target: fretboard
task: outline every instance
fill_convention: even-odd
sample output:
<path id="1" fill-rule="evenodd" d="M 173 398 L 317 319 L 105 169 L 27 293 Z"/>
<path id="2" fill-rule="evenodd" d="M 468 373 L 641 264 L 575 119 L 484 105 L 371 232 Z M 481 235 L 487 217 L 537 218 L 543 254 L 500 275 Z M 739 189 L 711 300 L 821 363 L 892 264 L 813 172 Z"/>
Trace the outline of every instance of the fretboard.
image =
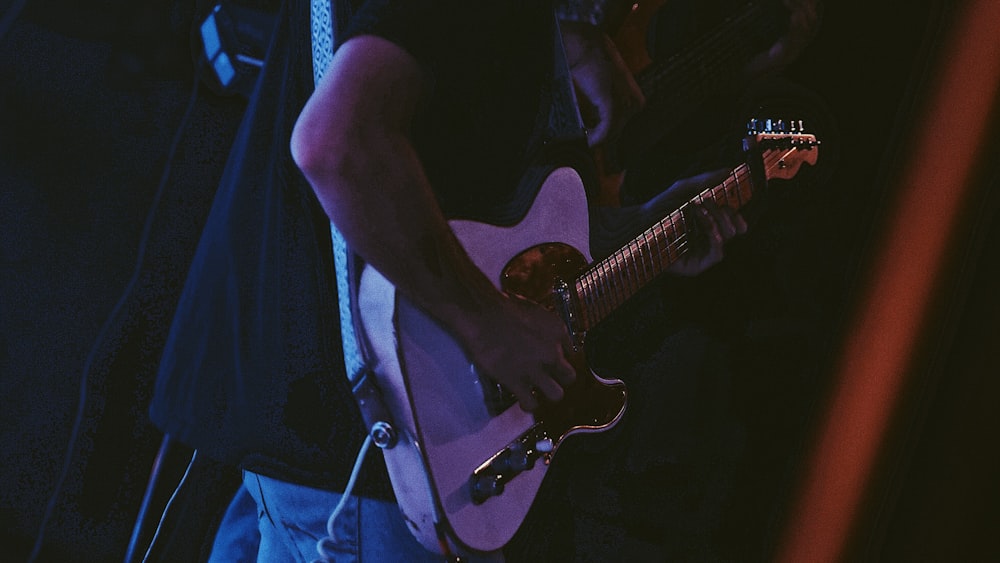
<path id="1" fill-rule="evenodd" d="M 597 324 L 661 274 L 688 251 L 694 227 L 688 225 L 689 218 L 688 209 L 691 204 L 699 204 L 707 200 L 713 200 L 717 205 L 740 209 L 752 198 L 754 191 L 749 167 L 744 164 L 733 170 L 723 182 L 702 192 L 645 231 L 626 245 L 606 258 L 594 264 L 575 280 L 575 292 L 583 330 L 588 330 Z"/>

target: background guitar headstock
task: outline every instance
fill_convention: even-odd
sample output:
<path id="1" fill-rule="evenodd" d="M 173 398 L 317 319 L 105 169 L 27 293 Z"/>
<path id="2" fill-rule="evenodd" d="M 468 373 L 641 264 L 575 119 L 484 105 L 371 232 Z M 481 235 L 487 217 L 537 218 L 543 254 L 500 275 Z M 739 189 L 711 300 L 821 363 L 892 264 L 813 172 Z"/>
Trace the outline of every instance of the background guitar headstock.
<path id="1" fill-rule="evenodd" d="M 818 159 L 818 147 L 820 143 L 813 134 L 805 132 L 802 120 L 759 120 L 753 117 L 747 124 L 747 136 L 744 140 L 744 151 L 759 153 L 763 166 L 764 175 L 767 180 L 778 179 L 790 179 L 797 174 L 802 164 L 815 165 Z"/>

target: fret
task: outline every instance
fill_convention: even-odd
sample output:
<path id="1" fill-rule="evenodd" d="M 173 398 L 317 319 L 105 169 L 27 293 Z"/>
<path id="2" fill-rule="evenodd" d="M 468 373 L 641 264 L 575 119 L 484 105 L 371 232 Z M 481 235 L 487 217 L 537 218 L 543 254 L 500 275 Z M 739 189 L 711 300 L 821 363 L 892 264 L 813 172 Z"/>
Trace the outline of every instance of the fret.
<path id="1" fill-rule="evenodd" d="M 637 280 L 634 278 L 629 255 L 628 244 L 618 254 L 617 261 L 619 266 L 619 270 L 622 280 L 621 288 L 623 297 L 623 302 L 629 295 L 633 294 Z"/>
<path id="2" fill-rule="evenodd" d="M 661 246 L 661 262 L 664 266 L 664 268 L 668 267 L 672 260 L 672 237 L 670 233 L 673 229 L 673 218 L 672 214 L 660 223 L 659 236 L 659 242 Z"/>
<path id="3" fill-rule="evenodd" d="M 586 322 L 586 329 L 597 323 L 594 316 L 594 306 L 593 297 L 591 289 L 592 276 L 589 270 L 585 275 L 581 276 L 577 281 L 575 286 L 577 298 L 581 304 L 583 316 Z"/>
<path id="4" fill-rule="evenodd" d="M 594 305 L 594 312 L 595 322 L 604 316 L 606 304 L 606 300 L 603 289 L 603 280 L 598 270 L 593 270 L 592 273 L 593 282 L 592 287 L 592 293 Z"/>
<path id="5" fill-rule="evenodd" d="M 615 305 L 619 305 L 626 301 L 628 297 L 632 294 L 634 281 L 631 277 L 628 267 L 628 261 L 624 250 L 620 250 L 617 254 L 616 262 L 619 279 L 619 283 L 617 285 L 619 302 Z"/>
<path id="6" fill-rule="evenodd" d="M 616 274 L 618 279 L 615 287 L 617 291 L 616 295 L 623 303 L 625 294 L 631 290 L 631 279 L 627 270 L 627 263 L 624 258 L 624 250 L 619 250 L 614 256 L 615 258 L 613 263 L 615 267 Z"/>
<path id="7" fill-rule="evenodd" d="M 673 233 L 668 248 L 670 249 L 669 258 L 671 264 L 679 258 L 679 253 L 673 241 L 677 240 L 688 229 L 682 224 L 686 221 L 682 210 L 687 206 L 682 206 L 679 210 L 668 217 L 670 226 Z M 678 228 L 678 218 L 683 226 Z"/>
<path id="8" fill-rule="evenodd" d="M 659 239 L 662 248 L 661 255 L 661 260 L 667 268 L 673 260 L 673 245 L 672 241 L 674 237 L 672 233 L 675 231 L 673 213 L 660 223 L 661 227 L 659 231 Z"/>
<path id="9" fill-rule="evenodd" d="M 592 326 L 597 324 L 601 317 L 600 306 L 601 306 L 599 297 L 597 291 L 597 285 L 599 281 L 596 271 L 590 269 L 588 276 L 588 299 L 590 307 L 590 313 Z"/>
<path id="10" fill-rule="evenodd" d="M 620 268 L 614 253 L 604 261 L 607 266 L 607 270 L 608 274 L 606 279 L 607 285 L 610 291 L 609 297 L 612 307 L 616 306 L 619 299 L 619 293 L 622 289 L 622 285 Z"/>
<path id="11" fill-rule="evenodd" d="M 716 205 L 740 209 L 752 199 L 755 189 L 749 165 L 744 163 L 732 170 L 719 184 L 707 188 L 628 242 L 614 253 L 593 265 L 576 280 L 576 302 L 581 311 L 579 315 L 588 328 L 596 325 L 678 260 L 690 249 L 696 225 L 688 225 L 689 205 L 702 205 L 710 198 Z M 762 155 L 766 179 L 770 179 L 772 169 L 777 169 L 779 160 L 793 154 L 786 150 L 777 151 L 769 150 Z M 799 161 L 793 163 L 797 166 L 803 162 L 815 164 L 816 152 L 804 152 Z M 806 140 L 809 151 L 819 142 Z"/>
<path id="12" fill-rule="evenodd" d="M 591 270 L 590 275 L 590 299 L 592 307 L 591 314 L 593 320 L 592 322 L 595 326 L 603 316 L 602 309 L 604 305 L 604 301 L 600 294 L 600 286 L 601 280 L 599 274 L 596 270 Z"/>
<path id="13" fill-rule="evenodd" d="M 647 242 L 647 246 L 650 250 L 650 256 L 654 275 L 659 275 L 663 269 L 663 265 L 662 250 L 659 239 L 656 235 L 657 229 L 662 230 L 661 223 L 657 223 L 654 227 L 646 231 Z"/>
<path id="14" fill-rule="evenodd" d="M 737 204 L 741 209 L 744 204 L 744 201 L 742 195 L 742 188 L 739 177 L 738 170 L 735 170 L 730 173 L 730 177 L 735 184 L 736 188 Z"/>
<path id="15" fill-rule="evenodd" d="M 597 295 L 596 282 L 596 275 L 593 269 L 589 269 L 585 277 L 586 283 L 585 289 L 586 293 L 586 300 L 588 305 L 589 315 L 591 319 L 591 324 L 595 325 L 599 319 L 599 300 Z"/>
<path id="16" fill-rule="evenodd" d="M 654 247 L 655 238 L 651 239 L 650 237 L 653 231 L 652 229 L 648 229 L 644 234 L 645 247 L 649 257 L 650 277 L 655 277 L 661 273 L 660 263 L 661 263 L 659 256 L 657 252 L 657 247 Z"/>
<path id="17" fill-rule="evenodd" d="M 642 251 L 642 247 L 638 239 L 634 239 L 630 244 L 632 247 L 632 266 L 635 270 L 635 276 L 639 281 L 639 287 L 645 286 L 649 279 L 649 273 L 646 268 L 646 253 Z"/>
<path id="18" fill-rule="evenodd" d="M 649 260 L 648 251 L 644 246 L 645 238 L 641 233 L 638 237 L 629 242 L 629 246 L 633 257 L 633 262 L 637 277 L 644 283 L 649 276 L 649 269 L 646 262 Z"/>
<path id="19" fill-rule="evenodd" d="M 602 280 L 601 287 L 606 291 L 604 304 L 607 308 L 607 310 L 602 312 L 605 316 L 610 313 L 613 308 L 614 300 L 616 297 L 617 284 L 614 283 L 614 272 L 609 260 L 604 260 L 602 263 L 604 276 Z"/>
<path id="20" fill-rule="evenodd" d="M 595 326 L 683 255 L 688 245 L 688 229 L 685 211 L 687 204 L 665 217 L 614 253 L 591 267 L 579 280 L 578 289 L 581 301 L 585 308 L 583 315 L 589 327 Z M 742 199 L 742 185 L 739 181 L 739 175 L 734 173 L 732 183 L 726 181 L 695 196 L 689 203 L 702 203 L 709 198 L 721 206 L 733 201 L 740 205 Z"/>
<path id="21" fill-rule="evenodd" d="M 614 274 L 612 266 L 608 260 L 602 261 L 603 267 L 603 274 L 601 282 L 602 295 L 603 299 L 602 316 L 606 316 L 612 312 L 615 306 L 617 285 L 614 279 Z"/>
<path id="22" fill-rule="evenodd" d="M 772 35 L 777 32 L 773 23 L 763 16 L 760 8 L 752 4 L 742 13 L 721 23 L 702 42 L 699 49 L 693 49 L 683 56 L 676 56 L 663 65 L 654 64 L 639 73 L 637 81 L 647 98 L 656 99 L 668 96 L 673 99 L 675 108 L 678 101 L 689 99 L 693 102 L 712 92 L 729 79 L 729 72 L 738 70 L 746 61 L 746 54 L 755 50 L 739 29 L 750 29 L 751 25 Z M 707 64 L 700 53 L 712 52 L 711 64 Z M 678 76 L 683 79 L 684 87 L 677 87 Z"/>
<path id="23" fill-rule="evenodd" d="M 616 268 L 617 283 L 615 283 L 616 295 L 617 300 L 615 304 L 616 307 L 626 300 L 630 292 L 630 286 L 631 282 L 626 268 L 627 264 L 624 258 L 623 251 L 619 250 L 616 254 L 615 264 Z"/>
<path id="24" fill-rule="evenodd" d="M 722 185 L 708 189 L 707 191 L 712 201 L 719 206 L 725 206 L 727 201 L 725 193 Z"/>
<path id="25" fill-rule="evenodd" d="M 601 271 L 599 269 L 594 271 L 594 280 L 593 291 L 595 302 L 595 311 L 599 318 L 603 318 L 605 311 L 607 297 L 606 296 L 606 291 L 604 287 L 604 276 L 601 275 Z M 598 269 L 601 264 L 597 263 Z"/>
<path id="26" fill-rule="evenodd" d="M 644 285 L 644 277 L 640 270 L 639 260 L 641 260 L 641 255 L 634 240 L 629 242 L 628 247 L 629 248 L 628 259 L 629 266 L 631 270 L 633 278 L 635 281 L 635 292 Z"/>
<path id="27" fill-rule="evenodd" d="M 656 259 L 657 268 L 663 263 L 663 256 L 664 252 L 662 244 L 663 237 L 661 236 L 663 229 L 663 225 L 662 221 L 654 225 L 653 228 L 647 231 L 652 238 L 652 242 L 650 243 L 651 249 L 655 243 L 655 250 L 652 254 Z"/>
<path id="28" fill-rule="evenodd" d="M 601 290 L 603 280 L 598 270 L 592 268 L 591 273 L 591 300 L 593 308 L 592 311 L 593 324 L 596 325 L 604 316 L 606 303 Z"/>
<path id="29" fill-rule="evenodd" d="M 616 306 L 620 298 L 619 292 L 621 291 L 621 281 L 620 272 L 614 259 L 614 254 L 605 261 L 608 274 L 605 281 L 610 292 L 608 295 L 612 310 Z"/>
<path id="30" fill-rule="evenodd" d="M 734 170 L 733 175 L 741 185 L 741 192 L 743 199 L 742 204 L 745 204 L 750 201 L 754 193 L 754 188 L 752 178 L 748 167 L 746 164 L 742 164 Z"/>
<path id="31" fill-rule="evenodd" d="M 632 265 L 632 261 L 629 256 L 627 244 L 622 250 L 618 257 L 619 270 L 621 273 L 623 282 L 622 286 L 622 304 L 631 295 L 635 292 L 635 285 L 637 281 L 633 275 Z"/>
<path id="32" fill-rule="evenodd" d="M 637 270 L 640 274 L 644 284 L 648 282 L 652 277 L 652 273 L 648 265 L 649 263 L 651 266 L 651 257 L 648 253 L 648 249 L 643 245 L 644 239 L 639 238 L 633 241 L 639 261 L 637 265 Z"/>
<path id="33" fill-rule="evenodd" d="M 583 303 L 584 311 L 584 315 L 587 319 L 587 328 L 596 325 L 596 320 L 594 316 L 594 312 L 596 305 L 594 302 L 594 279 L 591 271 L 589 269 L 587 273 L 580 277 L 576 283 L 576 293 L 578 297 Z"/>
<path id="34" fill-rule="evenodd" d="M 723 184 L 725 192 L 727 205 L 735 209 L 740 209 L 740 198 L 736 187 L 729 177 L 724 180 Z"/>

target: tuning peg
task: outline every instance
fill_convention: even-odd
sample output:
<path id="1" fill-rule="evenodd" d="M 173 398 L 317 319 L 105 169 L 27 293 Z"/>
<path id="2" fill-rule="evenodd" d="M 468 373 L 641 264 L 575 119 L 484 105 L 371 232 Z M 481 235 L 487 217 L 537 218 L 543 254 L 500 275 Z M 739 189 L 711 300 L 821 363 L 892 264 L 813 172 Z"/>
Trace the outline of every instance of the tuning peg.
<path id="1" fill-rule="evenodd" d="M 759 124 L 758 120 L 755 118 L 751 118 L 747 123 L 747 130 L 748 134 L 754 134 L 758 132 Z"/>
<path id="2" fill-rule="evenodd" d="M 765 122 L 764 131 L 769 133 L 773 131 L 773 127 L 772 120 L 768 118 Z"/>
<path id="3" fill-rule="evenodd" d="M 779 119 L 776 124 L 776 130 L 779 132 L 785 132 L 785 125 L 784 121 Z"/>

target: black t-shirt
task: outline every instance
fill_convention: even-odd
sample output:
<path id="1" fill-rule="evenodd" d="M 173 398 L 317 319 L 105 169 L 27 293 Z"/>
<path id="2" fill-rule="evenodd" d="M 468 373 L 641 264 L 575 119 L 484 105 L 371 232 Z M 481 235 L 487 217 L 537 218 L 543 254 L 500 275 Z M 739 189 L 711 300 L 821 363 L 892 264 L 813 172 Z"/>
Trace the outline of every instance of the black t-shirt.
<path id="1" fill-rule="evenodd" d="M 336 489 L 345 484 L 364 433 L 344 372 L 328 219 L 291 159 L 288 147 L 292 127 L 313 86 L 308 1 L 284 2 L 269 54 L 228 161 L 169 333 L 150 411 L 152 420 L 165 432 L 208 456 L 271 476 L 318 487 Z M 511 222 L 527 210 L 535 185 L 518 181 L 525 168 L 547 159 L 544 154 L 569 136 L 581 142 L 565 74 L 553 73 L 553 46 L 557 41 L 550 4 L 536 0 L 491 3 L 417 0 L 391 3 L 381 0 L 362 4 L 345 36 L 371 32 L 387 38 L 411 52 L 432 75 L 435 94 L 414 128 L 415 144 L 447 215 Z M 369 464 L 357 488 L 362 495 L 390 495 L 382 465 Z"/>
<path id="2" fill-rule="evenodd" d="M 344 39 L 361 34 L 374 34 L 390 40 L 411 53 L 430 75 L 432 92 L 427 106 L 414 125 L 414 143 L 445 214 L 451 218 L 469 218 L 508 223 L 523 214 L 533 194 L 529 183 L 521 182 L 522 176 L 548 138 L 545 130 L 557 79 L 553 69 L 554 14 L 550 3 L 537 0 L 493 2 L 471 2 L 460 0 L 424 0 L 396 1 L 379 0 L 367 2 L 355 13 Z"/>
<path id="3" fill-rule="evenodd" d="M 173 319 L 163 353 L 150 410 L 151 419 L 161 430 L 209 457 L 283 479 L 326 488 L 343 486 L 365 434 L 344 371 L 329 223 L 310 188 L 290 157 L 289 140 L 296 119 L 313 88 L 308 0 L 283 3 L 267 58 L 235 139 Z M 388 490 L 377 484 L 359 483 L 360 491 L 378 494 Z"/>

